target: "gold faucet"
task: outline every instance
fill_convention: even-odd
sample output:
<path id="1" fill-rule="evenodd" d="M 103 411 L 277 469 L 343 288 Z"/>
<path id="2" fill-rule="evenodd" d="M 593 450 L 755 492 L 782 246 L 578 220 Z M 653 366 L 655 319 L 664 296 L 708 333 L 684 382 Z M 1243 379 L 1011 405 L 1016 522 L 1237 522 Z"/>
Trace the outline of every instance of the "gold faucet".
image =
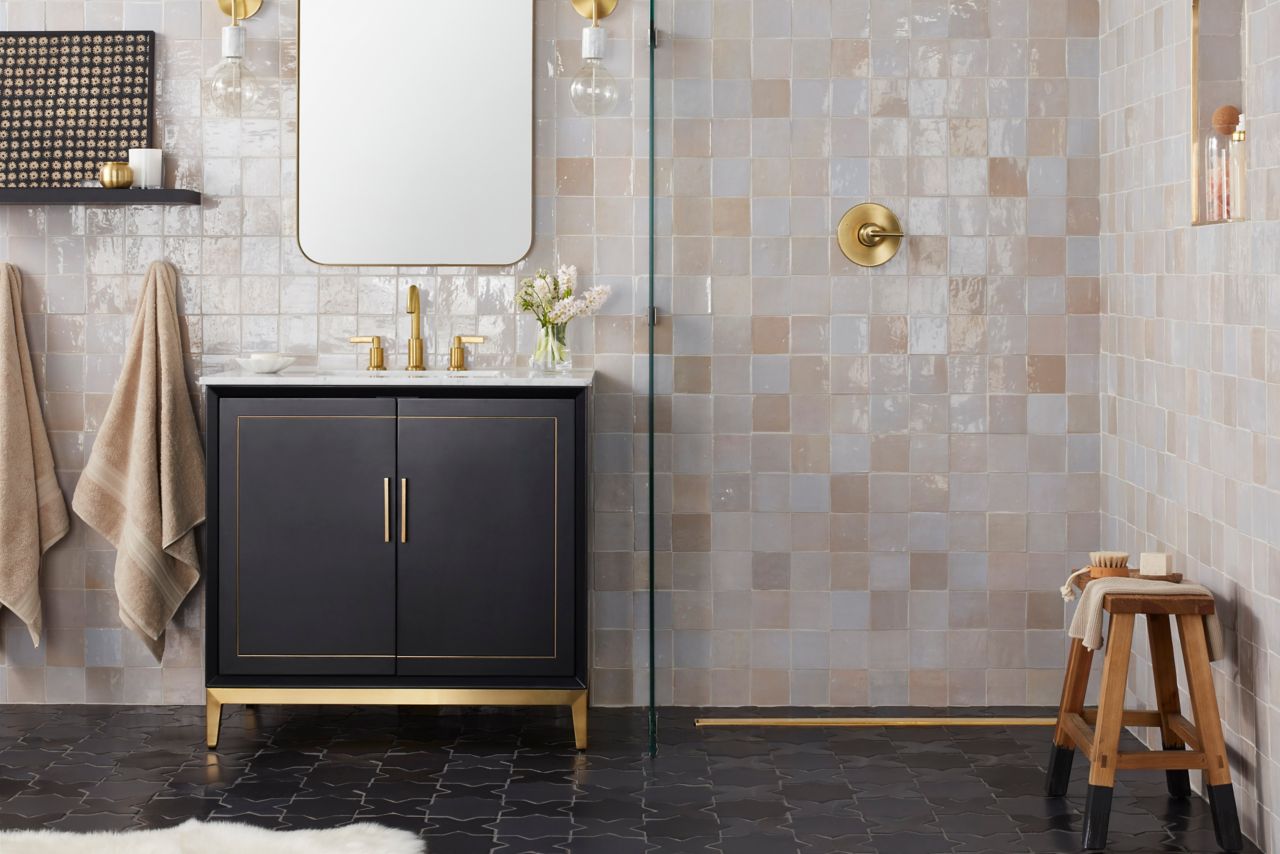
<path id="1" fill-rule="evenodd" d="M 349 339 L 352 344 L 370 344 L 368 370 L 373 371 L 380 371 L 385 370 L 385 354 L 381 337 L 376 336 L 356 336 Z"/>
<path id="2" fill-rule="evenodd" d="M 416 285 L 411 285 L 408 294 L 407 312 L 411 317 L 411 330 L 408 342 L 408 359 L 407 370 L 414 371 L 420 371 L 425 370 L 424 359 L 424 342 L 422 337 L 420 288 Z"/>
<path id="3" fill-rule="evenodd" d="M 458 372 L 467 370 L 465 345 L 483 343 L 486 339 L 481 336 L 465 336 L 455 335 L 450 349 L 449 370 Z"/>

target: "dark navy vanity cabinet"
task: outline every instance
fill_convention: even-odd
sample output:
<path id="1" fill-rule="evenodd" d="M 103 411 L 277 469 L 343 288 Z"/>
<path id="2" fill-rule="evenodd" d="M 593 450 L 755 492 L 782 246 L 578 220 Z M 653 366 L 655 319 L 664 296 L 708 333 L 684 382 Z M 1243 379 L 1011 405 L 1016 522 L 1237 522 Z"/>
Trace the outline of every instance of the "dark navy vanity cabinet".
<path id="1" fill-rule="evenodd" d="M 571 705 L 584 716 L 578 741 L 585 743 L 586 675 L 586 386 L 431 386 L 383 384 L 336 388 L 307 386 L 208 384 L 207 391 L 209 514 L 207 549 L 207 667 L 211 744 L 217 742 L 216 719 L 221 703 L 252 702 Z"/>

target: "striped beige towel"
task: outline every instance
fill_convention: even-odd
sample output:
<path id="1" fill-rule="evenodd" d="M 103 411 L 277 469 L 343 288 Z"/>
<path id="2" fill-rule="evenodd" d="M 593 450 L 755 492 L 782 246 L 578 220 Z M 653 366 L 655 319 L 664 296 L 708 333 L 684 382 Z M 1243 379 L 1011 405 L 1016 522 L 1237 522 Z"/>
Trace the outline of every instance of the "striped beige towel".
<path id="1" fill-rule="evenodd" d="M 1090 580 L 1085 586 L 1068 631 L 1068 636 L 1081 640 L 1086 648 L 1096 650 L 1102 646 L 1103 624 L 1103 599 L 1107 594 L 1118 593 L 1182 595 L 1200 593 L 1212 596 L 1211 591 L 1201 585 L 1185 582 L 1175 583 L 1138 578 L 1113 577 Z M 1204 617 L 1207 644 L 1210 660 L 1218 660 L 1223 657 L 1224 643 L 1220 622 L 1216 613 Z"/>
<path id="2" fill-rule="evenodd" d="M 69 531 L 69 521 L 64 498 L 55 479 L 54 463 L 36 389 L 22 311 L 20 275 L 14 266 L 0 264 L 0 607 L 10 608 L 26 625 L 34 642 L 38 647 L 42 630 L 42 616 L 38 577 L 43 554 Z"/>
<path id="3" fill-rule="evenodd" d="M 73 499 L 73 510 L 116 547 L 115 584 L 122 624 L 139 634 L 158 660 L 163 656 L 165 629 L 200 576 L 195 529 L 205 519 L 205 485 L 201 442 L 185 377 L 176 298 L 176 271 L 165 262 L 153 263 L 145 281 L 126 354 L 122 374 Z"/>

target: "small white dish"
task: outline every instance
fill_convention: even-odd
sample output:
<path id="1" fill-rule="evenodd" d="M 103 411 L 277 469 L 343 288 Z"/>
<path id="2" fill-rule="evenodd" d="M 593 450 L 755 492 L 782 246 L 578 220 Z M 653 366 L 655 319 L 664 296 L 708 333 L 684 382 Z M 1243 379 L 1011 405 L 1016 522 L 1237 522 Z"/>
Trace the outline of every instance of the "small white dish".
<path id="1" fill-rule="evenodd" d="M 295 363 L 295 358 L 276 353 L 254 353 L 247 357 L 237 358 L 237 362 L 246 371 L 257 374 L 271 374 L 276 373 Z"/>

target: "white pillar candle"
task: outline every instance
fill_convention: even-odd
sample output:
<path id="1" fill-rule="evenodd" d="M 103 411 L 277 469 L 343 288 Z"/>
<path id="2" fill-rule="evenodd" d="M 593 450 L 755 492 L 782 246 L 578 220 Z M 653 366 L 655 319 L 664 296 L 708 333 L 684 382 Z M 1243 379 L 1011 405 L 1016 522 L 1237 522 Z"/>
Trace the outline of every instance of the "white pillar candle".
<path id="1" fill-rule="evenodd" d="M 129 164 L 135 175 L 134 186 L 149 189 L 161 188 L 163 184 L 163 159 L 162 150 L 157 148 L 134 148 L 129 150 Z"/>

